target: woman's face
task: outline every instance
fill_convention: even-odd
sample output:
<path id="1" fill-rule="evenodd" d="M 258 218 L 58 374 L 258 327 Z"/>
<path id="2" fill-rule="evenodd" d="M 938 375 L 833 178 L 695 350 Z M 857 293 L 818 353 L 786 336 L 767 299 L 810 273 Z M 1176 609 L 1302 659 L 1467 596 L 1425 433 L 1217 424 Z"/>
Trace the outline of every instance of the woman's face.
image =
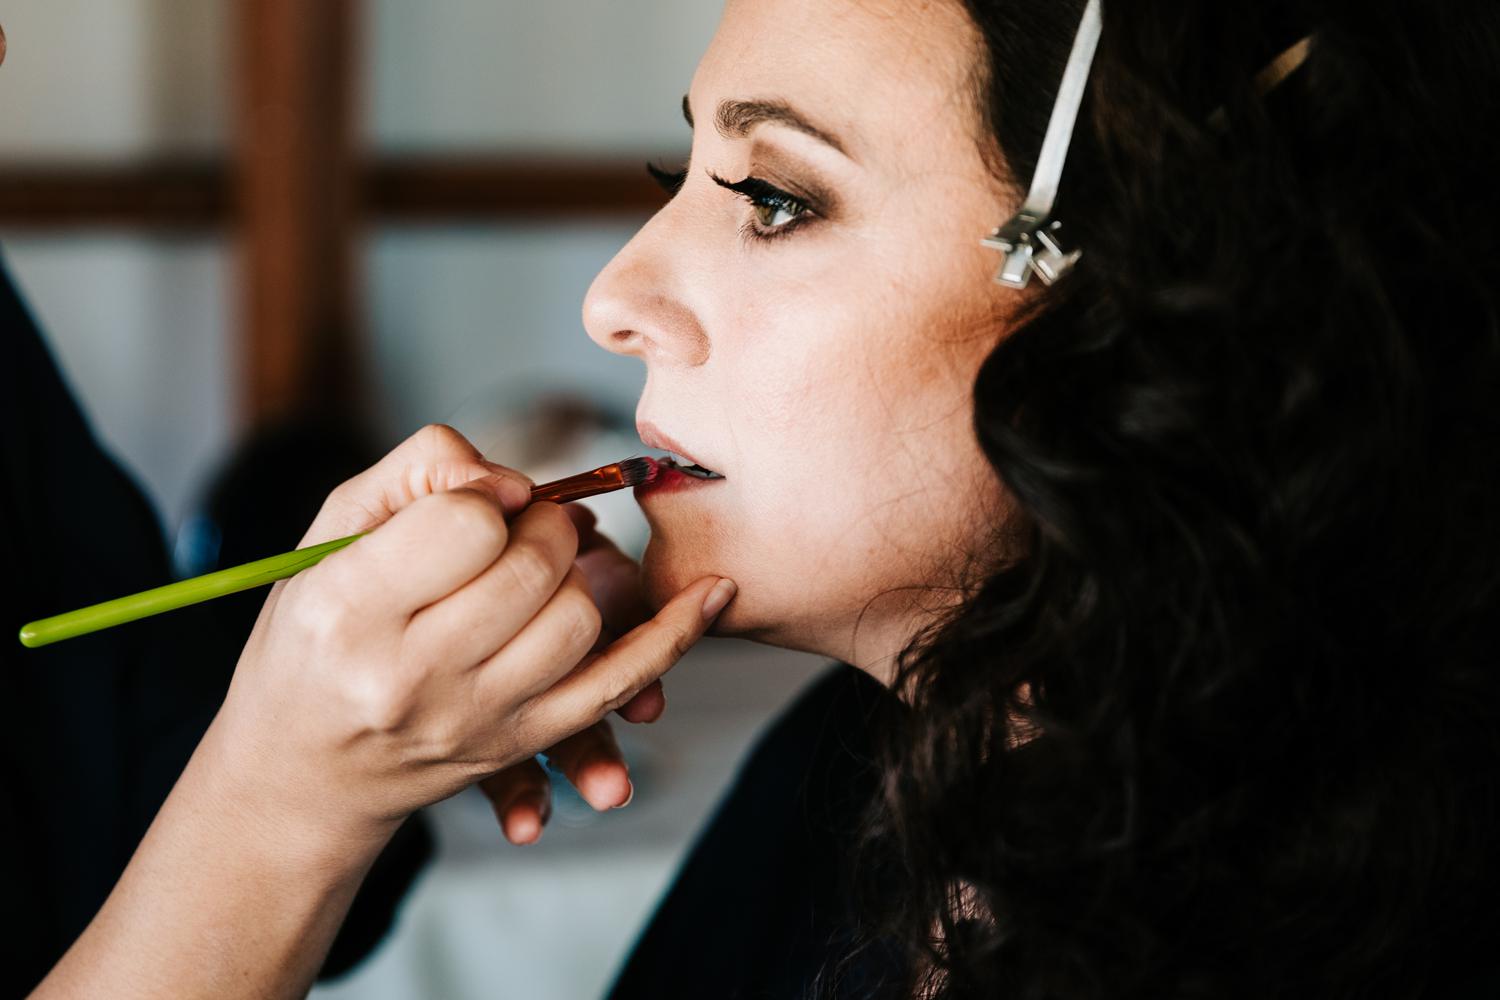
<path id="1" fill-rule="evenodd" d="M 728 575 L 740 589 L 715 631 L 832 656 L 888 677 L 889 660 L 927 609 L 952 599 L 951 584 L 964 558 L 990 540 L 1004 500 L 972 433 L 971 385 L 978 366 L 1000 336 L 1009 293 L 990 279 L 999 259 L 978 240 L 1013 211 L 1015 199 L 985 168 L 975 87 L 982 42 L 956 0 L 731 0 L 685 104 L 692 123 L 691 159 L 679 191 L 597 277 L 584 305 L 586 327 L 601 347 L 643 358 L 648 376 L 636 415 L 647 444 L 674 450 L 726 477 L 640 491 L 651 534 L 642 569 L 654 607 L 702 574 Z"/>

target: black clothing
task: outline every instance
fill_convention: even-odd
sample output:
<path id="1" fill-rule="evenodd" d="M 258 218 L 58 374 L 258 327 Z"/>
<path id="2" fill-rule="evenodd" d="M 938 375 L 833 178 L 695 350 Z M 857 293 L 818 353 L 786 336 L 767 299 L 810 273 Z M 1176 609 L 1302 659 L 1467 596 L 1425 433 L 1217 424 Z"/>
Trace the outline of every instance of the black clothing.
<path id="1" fill-rule="evenodd" d="M 27 621 L 165 583 L 171 577 L 159 523 L 138 487 L 98 446 L 10 282 L 0 268 L 0 594 L 5 626 L 0 641 L 0 673 L 6 690 L 0 739 L 0 926 L 5 926 L 5 960 L 0 963 L 0 997 L 23 996 L 45 975 L 100 907 L 221 701 L 246 631 L 225 628 L 202 606 L 34 650 L 21 648 L 15 633 Z M 325 975 L 345 970 L 372 948 L 388 927 L 396 904 L 431 849 L 426 830 L 414 822 L 403 829 L 371 874 L 324 969 Z"/>
<path id="2" fill-rule="evenodd" d="M 793 1000 L 812 995 L 821 975 L 832 975 L 854 931 L 847 878 L 862 807 L 877 790 L 869 743 L 870 718 L 880 700 L 891 697 L 883 686 L 852 666 L 840 665 L 818 680 L 760 739 L 709 826 L 704 831 L 613 987 L 612 1000 L 658 1000 L 665 997 L 710 997 L 728 1000 Z M 868 996 L 872 984 L 895 968 L 890 952 L 869 950 L 836 977 L 836 997 Z"/>
<path id="3" fill-rule="evenodd" d="M 856 863 L 861 877 L 895 869 L 869 854 L 850 860 L 861 808 L 877 790 L 869 738 L 872 713 L 888 691 L 859 670 L 842 665 L 824 676 L 796 701 L 756 745 L 719 810 L 697 842 L 614 985 L 609 1000 L 709 997 L 730 1000 L 809 1000 L 829 995 L 845 1000 L 878 995 L 877 985 L 900 969 L 897 949 L 889 944 L 861 953 L 828 994 L 818 991 L 819 978 L 845 953 L 854 925 L 847 879 Z M 1492 1000 L 1500 995 L 1500 966 L 1445 970 L 1431 996 L 1454 1000 Z"/>

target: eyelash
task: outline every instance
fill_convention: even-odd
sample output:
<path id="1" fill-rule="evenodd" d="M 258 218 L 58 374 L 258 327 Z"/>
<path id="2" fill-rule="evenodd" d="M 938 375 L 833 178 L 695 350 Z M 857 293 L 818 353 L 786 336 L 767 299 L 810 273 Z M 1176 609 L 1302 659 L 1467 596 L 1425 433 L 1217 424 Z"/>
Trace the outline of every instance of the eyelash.
<path id="1" fill-rule="evenodd" d="M 759 213 L 754 212 L 741 231 L 745 237 L 765 241 L 781 238 L 816 215 L 807 201 L 756 177 L 748 176 L 740 181 L 732 182 L 710 171 L 709 176 L 718 185 L 737 194 L 749 202 L 753 210 L 772 209 L 790 214 L 793 218 L 777 226 L 769 226 L 753 217 Z M 648 162 L 647 170 L 669 196 L 675 196 L 686 180 L 688 170 L 672 171 Z"/>
<path id="2" fill-rule="evenodd" d="M 687 169 L 673 171 L 650 162 L 646 165 L 648 173 L 669 196 L 675 196 L 681 188 L 687 178 Z"/>

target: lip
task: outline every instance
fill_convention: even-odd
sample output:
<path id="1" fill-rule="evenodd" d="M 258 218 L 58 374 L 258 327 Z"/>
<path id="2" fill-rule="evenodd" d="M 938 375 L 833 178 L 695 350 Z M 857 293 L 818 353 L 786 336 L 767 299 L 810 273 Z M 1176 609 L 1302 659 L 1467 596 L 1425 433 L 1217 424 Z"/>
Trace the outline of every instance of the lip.
<path id="1" fill-rule="evenodd" d="M 643 443 L 656 449 L 669 451 L 688 464 L 695 464 L 722 474 L 723 470 L 716 465 L 701 460 L 693 453 L 649 420 L 639 419 L 637 423 L 637 432 Z"/>
<path id="2" fill-rule="evenodd" d="M 658 473 L 651 481 L 634 487 L 634 494 L 638 500 L 644 501 L 648 497 L 685 491 L 699 491 L 707 488 L 712 493 L 711 484 L 725 480 L 709 480 L 690 475 L 678 468 L 669 464 L 664 464 Z"/>

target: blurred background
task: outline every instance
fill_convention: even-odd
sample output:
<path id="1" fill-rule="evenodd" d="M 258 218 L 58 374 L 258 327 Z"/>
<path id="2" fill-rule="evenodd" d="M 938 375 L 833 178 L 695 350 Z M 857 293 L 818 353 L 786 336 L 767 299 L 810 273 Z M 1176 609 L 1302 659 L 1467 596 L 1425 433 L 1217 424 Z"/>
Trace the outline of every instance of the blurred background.
<path id="1" fill-rule="evenodd" d="M 154 499 L 183 574 L 291 547 L 328 488 L 427 422 L 454 423 L 495 459 L 543 480 L 644 450 L 632 431 L 642 365 L 601 351 L 585 338 L 578 311 L 589 281 L 665 197 L 645 174 L 644 161 L 681 162 L 689 142 L 678 104 L 718 18 L 719 4 L 696 0 L 8 0 L 0 10 L 10 49 L 0 73 L 0 249 L 99 435 Z M 540 847 L 506 847 L 484 802 L 466 793 L 430 811 L 439 849 L 380 953 L 316 997 L 576 998 L 600 995 L 759 726 L 823 665 L 815 658 L 715 639 L 698 648 L 668 679 L 668 716 L 659 724 L 622 732 L 638 791 L 629 809 L 597 817 L 559 786 L 559 808 Z M 646 527 L 628 494 L 592 501 L 605 531 L 637 553 Z"/>

